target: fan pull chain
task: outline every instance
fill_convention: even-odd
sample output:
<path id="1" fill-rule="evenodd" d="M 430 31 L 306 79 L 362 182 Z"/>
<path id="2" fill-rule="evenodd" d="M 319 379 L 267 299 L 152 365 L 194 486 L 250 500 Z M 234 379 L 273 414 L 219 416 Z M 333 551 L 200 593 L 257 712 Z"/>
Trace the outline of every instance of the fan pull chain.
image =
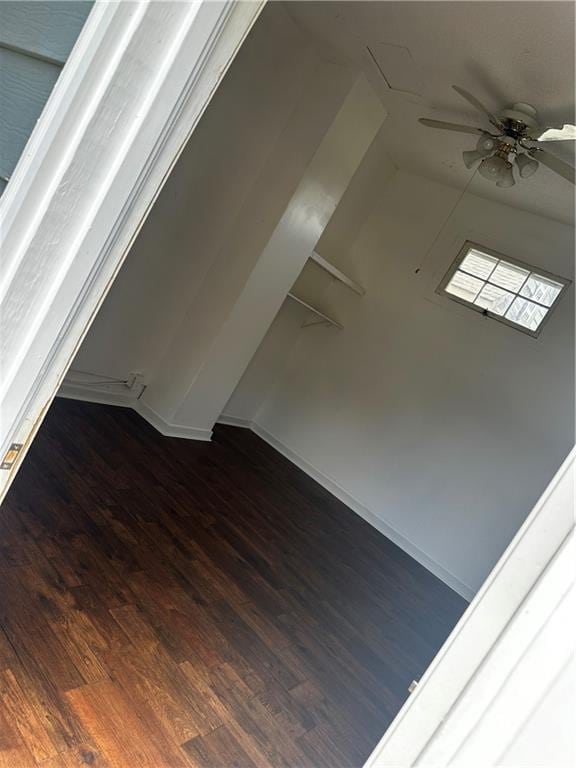
<path id="1" fill-rule="evenodd" d="M 473 173 L 456 201 L 443 222 L 434 239 L 425 254 L 419 266 L 414 270 L 414 274 L 419 274 L 423 266 L 424 266 L 436 244 L 440 236 L 443 232 L 447 224 L 469 188 L 476 175 L 478 168 Z"/>

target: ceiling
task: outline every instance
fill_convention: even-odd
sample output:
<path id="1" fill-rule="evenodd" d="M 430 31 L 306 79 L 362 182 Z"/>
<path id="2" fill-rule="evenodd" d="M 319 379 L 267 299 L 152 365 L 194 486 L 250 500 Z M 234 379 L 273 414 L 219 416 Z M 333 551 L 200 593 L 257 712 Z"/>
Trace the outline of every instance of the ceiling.
<path id="1" fill-rule="evenodd" d="M 303 31 L 312 37 L 324 54 L 364 70 L 389 112 L 382 130 L 389 155 L 397 166 L 463 189 L 474 174 L 463 166 L 461 151 L 475 148 L 475 136 L 425 128 L 416 121 L 420 116 L 490 127 L 451 87 L 454 83 L 470 91 L 494 112 L 521 100 L 537 107 L 540 124 L 559 127 L 565 122 L 574 122 L 574 6 L 571 2 L 524 1 L 490 2 L 331 2 L 326 0 L 318 2 L 287 2 L 287 11 Z M 534 176 L 504 190 L 476 175 L 473 181 L 474 193 L 566 222 L 574 222 L 574 186 L 542 166 Z M 574 165 L 573 142 L 548 144 L 550 151 Z"/>

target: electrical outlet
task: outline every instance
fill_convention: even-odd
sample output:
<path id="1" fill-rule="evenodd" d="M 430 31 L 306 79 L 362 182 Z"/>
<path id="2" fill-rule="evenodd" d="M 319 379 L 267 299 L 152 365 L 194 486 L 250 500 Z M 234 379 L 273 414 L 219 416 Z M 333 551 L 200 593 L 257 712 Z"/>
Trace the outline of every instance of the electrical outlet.
<path id="1" fill-rule="evenodd" d="M 128 376 L 126 382 L 126 387 L 132 391 L 140 389 L 144 386 L 144 375 L 139 372 L 131 372 Z"/>

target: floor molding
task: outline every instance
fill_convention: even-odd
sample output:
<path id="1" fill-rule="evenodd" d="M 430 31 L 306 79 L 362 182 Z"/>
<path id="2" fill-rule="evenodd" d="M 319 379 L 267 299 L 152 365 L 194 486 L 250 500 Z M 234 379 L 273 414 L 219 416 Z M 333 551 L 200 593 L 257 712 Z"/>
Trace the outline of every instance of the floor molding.
<path id="1" fill-rule="evenodd" d="M 136 401 L 133 406 L 134 410 L 159 431 L 163 436 L 174 437 L 203 441 L 210 441 L 212 437 L 212 430 L 175 424 L 167 421 L 152 408 L 140 399 Z"/>
<path id="2" fill-rule="evenodd" d="M 124 392 L 116 392 L 83 385 L 64 383 L 57 392 L 57 397 L 80 400 L 82 401 L 131 408 L 136 412 L 164 436 L 204 441 L 210 441 L 212 436 L 212 430 L 191 427 L 183 425 L 174 424 L 167 421 L 153 409 L 138 398 L 138 393 L 128 391 Z"/>
<path id="3" fill-rule="evenodd" d="M 239 418 L 240 417 L 231 416 L 224 414 L 222 414 L 217 421 L 217 423 L 230 426 L 234 426 L 242 428 L 251 429 L 253 428 L 253 424 L 252 420 Z"/>
<path id="4" fill-rule="evenodd" d="M 456 592 L 470 602 L 474 596 L 476 592 L 431 558 L 394 528 L 384 521 L 350 494 L 336 482 L 255 422 L 249 424 L 253 432 L 316 481 L 328 491 L 356 513 Z"/>
<path id="5" fill-rule="evenodd" d="M 476 592 L 435 561 L 395 529 L 376 515 L 337 483 L 258 424 L 250 420 L 224 414 L 218 419 L 218 423 L 251 430 L 361 517 L 456 592 L 470 602 Z M 161 433 L 165 436 L 205 441 L 211 441 L 213 431 L 169 423 L 154 410 L 142 401 L 128 395 L 96 392 L 87 388 L 64 384 L 59 391 L 58 396 L 112 405 L 127 406 L 132 408 Z"/>
<path id="6" fill-rule="evenodd" d="M 124 407 L 134 407 L 137 400 L 138 393 L 132 391 L 125 387 L 123 391 L 115 391 L 110 387 L 96 387 L 75 383 L 65 381 L 59 389 L 56 396 L 64 398 Z"/>

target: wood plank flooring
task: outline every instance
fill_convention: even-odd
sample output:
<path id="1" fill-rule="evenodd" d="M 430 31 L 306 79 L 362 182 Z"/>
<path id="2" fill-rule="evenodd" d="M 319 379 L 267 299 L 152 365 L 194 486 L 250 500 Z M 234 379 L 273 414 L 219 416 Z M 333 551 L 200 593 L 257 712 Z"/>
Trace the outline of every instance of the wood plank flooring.
<path id="1" fill-rule="evenodd" d="M 464 601 L 248 430 L 218 426 L 212 444 L 162 437 L 130 410 L 70 401 L 56 400 L 0 513 L 0 768 L 93 766 L 97 768 L 347 768 L 361 766 L 408 694 L 408 684 L 422 674 L 465 607 Z"/>

